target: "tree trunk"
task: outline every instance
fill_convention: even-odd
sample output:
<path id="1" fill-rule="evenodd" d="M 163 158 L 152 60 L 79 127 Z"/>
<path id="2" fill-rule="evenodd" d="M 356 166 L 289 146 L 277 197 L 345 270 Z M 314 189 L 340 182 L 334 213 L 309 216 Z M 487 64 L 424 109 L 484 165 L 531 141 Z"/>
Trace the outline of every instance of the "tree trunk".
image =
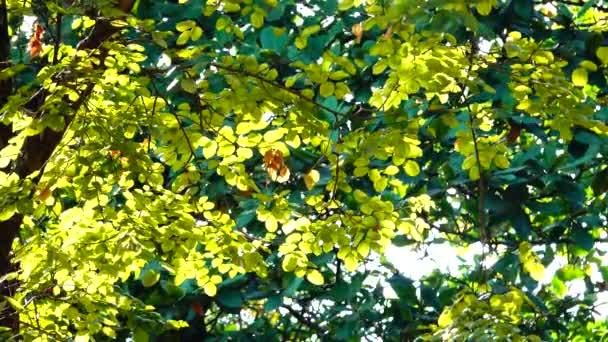
<path id="1" fill-rule="evenodd" d="M 10 259 L 10 253 L 12 242 L 16 236 L 23 218 L 19 215 L 15 215 L 10 219 L 0 223 L 0 277 L 5 275 L 12 271 Z M 0 71 L 10 67 L 10 38 L 8 34 L 8 14 L 6 0 L 1 0 L 0 5 Z M 0 326 L 9 327 L 14 333 L 18 332 L 19 322 L 18 316 L 13 308 L 7 305 L 0 313 Z M 12 91 L 12 80 L 9 78 L 4 80 L 0 80 L 0 108 L 5 104 Z M 18 285 L 17 281 L 0 281 L 0 296 L 12 296 Z M 11 128 L 0 123 L 0 150 L 5 147 L 12 134 Z"/>
<path id="2" fill-rule="evenodd" d="M 21 153 L 14 166 L 12 171 L 16 173 L 23 179 L 33 172 L 39 170 L 41 174 L 47 161 L 51 156 L 63 137 L 64 133 L 76 112 L 86 102 L 93 90 L 95 83 L 89 82 L 86 88 L 76 101 L 72 102 L 65 100 L 72 112 L 64 116 L 65 125 L 63 130 L 59 132 L 46 129 L 40 134 L 26 138 L 22 148 Z M 11 296 L 16 292 L 19 285 L 16 280 L 9 281 L 1 279 L 7 274 L 17 270 L 18 266 L 12 263 L 11 246 L 18 233 L 24 217 L 17 212 L 11 219 L 0 223 L 0 296 Z M 98 20 L 88 36 L 78 43 L 78 49 L 95 49 L 100 47 L 103 42 L 120 30 L 116 27 L 111 26 L 109 20 Z M 10 38 L 8 34 L 8 14 L 6 0 L 0 0 L 0 71 L 10 66 Z M 19 332 L 19 318 L 17 312 L 8 305 L 0 313 L 0 327 L 9 327 L 16 336 Z M 6 103 L 13 90 L 12 80 L 0 80 L 0 109 Z M 5 147 L 8 141 L 14 134 L 11 127 L 0 123 L 0 150 Z M 119 8 L 128 13 L 134 4 L 134 0 L 119 0 Z M 41 106 L 44 102 L 46 93 L 42 92 L 42 98 L 34 105 Z M 34 112 L 39 108 L 32 108 Z"/>

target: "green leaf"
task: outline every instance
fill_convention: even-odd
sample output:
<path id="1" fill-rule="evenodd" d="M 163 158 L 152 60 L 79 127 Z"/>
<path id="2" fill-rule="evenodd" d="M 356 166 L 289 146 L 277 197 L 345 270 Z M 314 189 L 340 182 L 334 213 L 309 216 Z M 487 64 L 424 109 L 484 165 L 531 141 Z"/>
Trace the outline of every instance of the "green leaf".
<path id="1" fill-rule="evenodd" d="M 320 2 L 321 9 L 328 15 L 334 15 L 336 12 L 338 8 L 338 0 L 327 0 Z"/>
<path id="2" fill-rule="evenodd" d="M 240 291 L 232 289 L 225 289 L 221 290 L 216 298 L 219 303 L 223 306 L 230 309 L 240 309 L 243 304 L 243 299 L 241 295 Z"/>
<path id="3" fill-rule="evenodd" d="M 566 294 L 568 290 L 567 286 L 556 276 L 553 278 L 551 283 L 553 292 L 560 298 L 563 298 Z"/>
<path id="4" fill-rule="evenodd" d="M 9 303 L 9 305 L 19 312 L 24 310 L 23 306 L 16 300 L 14 298 L 7 296 L 3 296 L 5 300 Z"/>
<path id="5" fill-rule="evenodd" d="M 271 312 L 275 310 L 281 306 L 283 302 L 283 296 L 281 295 L 277 295 L 269 297 L 264 305 L 264 310 L 268 312 Z"/>
<path id="6" fill-rule="evenodd" d="M 149 337 L 148 333 L 143 329 L 141 327 L 137 327 L 139 328 L 136 328 L 133 334 L 133 336 L 134 342 L 147 342 L 150 340 Z"/>
<path id="7" fill-rule="evenodd" d="M 6 221 L 10 219 L 16 212 L 16 207 L 14 204 L 3 208 L 0 208 L 0 222 Z"/>
<path id="8" fill-rule="evenodd" d="M 182 88 L 183 89 L 187 92 L 192 94 L 196 93 L 197 89 L 196 84 L 192 79 L 186 78 L 182 78 L 180 84 Z"/>
<path id="9" fill-rule="evenodd" d="M 593 237 L 588 231 L 581 229 L 574 229 L 573 233 L 572 234 L 572 238 L 578 247 L 586 251 L 590 251 L 593 247 L 595 241 Z"/>
<path id="10" fill-rule="evenodd" d="M 595 175 L 592 182 L 591 186 L 595 196 L 599 196 L 607 191 L 608 191 L 608 167 L 607 167 Z"/>
<path id="11" fill-rule="evenodd" d="M 416 293 L 416 288 L 412 280 L 403 276 L 399 274 L 395 274 L 387 280 L 391 286 L 400 299 L 408 303 L 413 305 L 417 302 Z"/>
<path id="12" fill-rule="evenodd" d="M 282 54 L 287 45 L 288 38 L 287 34 L 283 32 L 279 33 L 280 29 L 272 27 L 264 27 L 260 32 L 260 40 L 262 48 L 270 50 L 274 52 L 279 55 Z"/>

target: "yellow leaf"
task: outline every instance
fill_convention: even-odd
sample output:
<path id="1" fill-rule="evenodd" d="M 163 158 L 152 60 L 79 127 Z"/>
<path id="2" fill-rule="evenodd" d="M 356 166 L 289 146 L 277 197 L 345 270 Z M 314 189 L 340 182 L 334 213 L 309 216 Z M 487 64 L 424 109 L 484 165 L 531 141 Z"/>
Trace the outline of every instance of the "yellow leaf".
<path id="1" fill-rule="evenodd" d="M 203 34 L 203 30 L 199 27 L 196 27 L 192 29 L 191 39 L 194 41 L 195 41 L 201 38 L 202 34 Z"/>
<path id="2" fill-rule="evenodd" d="M 88 342 L 90 338 L 89 334 L 85 332 L 79 331 L 74 339 L 74 342 Z"/>
<path id="3" fill-rule="evenodd" d="M 404 170 L 408 176 L 414 177 L 416 176 L 420 173 L 420 169 L 418 165 L 415 161 L 411 160 L 409 160 L 405 163 L 404 168 Z"/>
<path id="4" fill-rule="evenodd" d="M 277 230 L 278 226 L 278 224 L 276 219 L 274 216 L 270 216 L 266 219 L 265 223 L 266 229 L 270 232 L 274 232 Z"/>
<path id="5" fill-rule="evenodd" d="M 354 272 L 357 268 L 358 264 L 357 259 L 353 256 L 355 255 L 350 254 L 349 256 L 344 259 L 344 264 L 346 269 L 350 272 Z"/>
<path id="6" fill-rule="evenodd" d="M 279 128 L 279 129 L 268 131 L 264 134 L 264 141 L 271 143 L 277 141 L 283 137 L 285 133 L 285 129 L 283 129 Z"/>
<path id="7" fill-rule="evenodd" d="M 387 187 L 388 183 L 388 182 L 387 178 L 381 178 L 376 181 L 373 182 L 373 186 L 376 191 L 378 192 L 382 192 Z"/>
<path id="8" fill-rule="evenodd" d="M 207 138 L 207 142 L 202 146 L 203 148 L 203 156 L 207 159 L 214 157 L 217 151 L 218 146 L 216 142 Z"/>
<path id="9" fill-rule="evenodd" d="M 287 254 L 284 258 L 283 260 L 282 267 L 285 272 L 292 272 L 296 269 L 297 265 L 297 261 L 296 257 L 292 254 Z"/>
<path id="10" fill-rule="evenodd" d="M 453 320 L 450 309 L 448 308 L 446 308 L 441 314 L 438 319 L 438 326 L 441 327 L 446 327 L 450 325 L 453 321 Z"/>
<path id="11" fill-rule="evenodd" d="M 251 149 L 249 148 L 245 148 L 241 147 L 236 150 L 237 154 L 240 158 L 249 159 L 253 157 L 253 153 Z"/>
<path id="12" fill-rule="evenodd" d="M 574 85 L 579 87 L 583 87 L 587 84 L 588 80 L 588 73 L 586 69 L 582 68 L 578 68 L 572 72 L 572 81 Z"/>
<path id="13" fill-rule="evenodd" d="M 492 9 L 493 1 L 494 0 L 484 0 L 486 1 L 481 1 L 477 6 L 477 10 L 479 14 L 484 16 L 489 15 Z"/>
<path id="14" fill-rule="evenodd" d="M 215 284 L 212 282 L 207 282 L 204 286 L 203 288 L 206 295 L 211 297 L 215 296 L 217 292 L 217 288 Z"/>
<path id="15" fill-rule="evenodd" d="M 370 248 L 369 244 L 365 242 L 361 242 L 357 248 L 357 250 L 361 256 L 361 257 L 365 258 L 369 255 L 370 249 Z"/>
<path id="16" fill-rule="evenodd" d="M 399 169 L 397 166 L 393 165 L 389 165 L 389 166 L 385 168 L 384 173 L 384 174 L 389 175 L 391 176 L 396 174 L 399 173 Z"/>
<path id="17" fill-rule="evenodd" d="M 316 170 L 313 169 L 308 172 L 304 177 L 304 181 L 306 186 L 308 190 L 311 190 L 318 181 L 319 181 L 320 177 L 320 173 Z"/>
<path id="18" fill-rule="evenodd" d="M 588 60 L 583 60 L 585 61 L 580 62 L 580 67 L 582 67 L 589 71 L 593 72 L 598 70 L 596 69 L 598 69 L 596 64 Z"/>
<path id="19" fill-rule="evenodd" d="M 608 64 L 608 46 L 601 46 L 603 47 L 599 47 L 596 51 L 596 55 L 600 60 L 604 66 L 605 65 Z"/>
<path id="20" fill-rule="evenodd" d="M 176 24 L 176 30 L 180 32 L 183 32 L 191 29 L 196 26 L 196 22 L 192 20 L 186 20 Z"/>
<path id="21" fill-rule="evenodd" d="M 176 43 L 178 45 L 183 45 L 187 43 L 187 42 L 191 37 L 191 31 L 184 31 L 186 32 L 182 32 L 178 37 Z"/>
<path id="22" fill-rule="evenodd" d="M 369 174 L 369 179 L 373 182 L 379 181 L 378 180 L 382 177 L 380 173 L 377 169 L 372 169 L 371 171 L 370 169 L 368 176 Z"/>
<path id="23" fill-rule="evenodd" d="M 308 272 L 306 276 L 306 277 L 308 281 L 315 285 L 323 285 L 324 283 L 324 278 L 322 274 L 317 270 L 313 269 L 309 271 Z"/>

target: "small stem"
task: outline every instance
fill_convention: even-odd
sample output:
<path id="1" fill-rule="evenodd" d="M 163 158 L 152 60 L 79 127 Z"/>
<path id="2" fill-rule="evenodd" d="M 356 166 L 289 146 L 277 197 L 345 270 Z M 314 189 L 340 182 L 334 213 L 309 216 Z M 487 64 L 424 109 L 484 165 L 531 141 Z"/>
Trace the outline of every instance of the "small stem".
<path id="1" fill-rule="evenodd" d="M 61 31 L 62 19 L 62 15 L 63 14 L 59 13 L 57 14 L 55 30 L 56 28 L 56 34 L 54 43 L 53 60 L 51 64 L 56 65 L 58 61 L 58 54 L 60 46 L 61 40 Z"/>

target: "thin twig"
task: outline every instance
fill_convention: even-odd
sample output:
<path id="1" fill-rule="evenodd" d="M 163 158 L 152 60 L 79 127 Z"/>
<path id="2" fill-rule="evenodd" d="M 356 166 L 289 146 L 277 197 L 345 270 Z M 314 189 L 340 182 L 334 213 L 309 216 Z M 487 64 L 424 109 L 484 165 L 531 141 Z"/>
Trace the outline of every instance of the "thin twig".
<path id="1" fill-rule="evenodd" d="M 58 56 L 61 40 L 61 32 L 62 18 L 62 14 L 58 12 L 56 20 L 56 34 L 54 43 L 53 60 L 51 64 L 56 65 L 58 61 Z"/>

